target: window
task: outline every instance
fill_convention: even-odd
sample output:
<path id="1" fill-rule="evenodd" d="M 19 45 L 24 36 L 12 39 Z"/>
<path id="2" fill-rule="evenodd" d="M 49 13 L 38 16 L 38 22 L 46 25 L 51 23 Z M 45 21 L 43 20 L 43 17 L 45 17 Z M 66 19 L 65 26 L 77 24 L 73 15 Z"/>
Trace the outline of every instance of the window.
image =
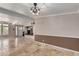
<path id="1" fill-rule="evenodd" d="M 0 36 L 1 34 L 1 23 L 0 25 Z"/>
<path id="2" fill-rule="evenodd" d="M 3 35 L 8 35 L 8 24 L 3 24 Z"/>

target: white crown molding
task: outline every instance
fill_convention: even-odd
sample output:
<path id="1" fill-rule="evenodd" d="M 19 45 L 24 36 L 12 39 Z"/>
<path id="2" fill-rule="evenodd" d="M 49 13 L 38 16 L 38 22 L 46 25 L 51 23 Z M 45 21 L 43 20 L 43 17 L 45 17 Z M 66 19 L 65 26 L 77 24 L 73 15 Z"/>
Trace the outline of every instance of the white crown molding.
<path id="1" fill-rule="evenodd" d="M 75 11 L 73 12 L 63 13 L 59 14 L 55 14 L 43 16 L 38 16 L 38 18 L 43 17 L 54 16 L 58 16 L 70 14 L 74 14 L 79 13 L 79 12 Z"/>

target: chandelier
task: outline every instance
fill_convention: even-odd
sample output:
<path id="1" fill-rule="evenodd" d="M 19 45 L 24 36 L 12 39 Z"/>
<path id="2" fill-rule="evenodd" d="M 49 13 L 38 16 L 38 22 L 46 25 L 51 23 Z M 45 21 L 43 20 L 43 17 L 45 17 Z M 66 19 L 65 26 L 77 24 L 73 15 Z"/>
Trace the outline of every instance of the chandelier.
<path id="1" fill-rule="evenodd" d="M 38 15 L 40 10 L 37 6 L 37 3 L 33 3 L 33 7 L 31 9 L 32 14 L 34 15 Z"/>

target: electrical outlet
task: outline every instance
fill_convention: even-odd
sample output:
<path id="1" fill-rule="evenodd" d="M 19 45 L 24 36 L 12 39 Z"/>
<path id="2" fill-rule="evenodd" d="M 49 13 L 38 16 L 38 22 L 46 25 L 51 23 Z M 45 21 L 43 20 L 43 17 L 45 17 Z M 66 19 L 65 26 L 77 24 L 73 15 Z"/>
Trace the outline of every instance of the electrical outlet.
<path id="1" fill-rule="evenodd" d="M 41 41 L 44 42 L 44 40 Z"/>

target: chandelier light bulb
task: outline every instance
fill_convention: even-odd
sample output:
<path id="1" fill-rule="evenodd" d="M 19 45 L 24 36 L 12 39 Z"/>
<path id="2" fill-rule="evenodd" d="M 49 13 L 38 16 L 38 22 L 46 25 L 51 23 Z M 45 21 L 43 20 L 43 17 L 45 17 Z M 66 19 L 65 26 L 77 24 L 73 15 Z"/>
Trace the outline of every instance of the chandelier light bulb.
<path id="1" fill-rule="evenodd" d="M 31 8 L 31 11 L 33 15 L 38 15 L 40 10 L 37 6 L 37 3 L 34 3 L 34 7 Z"/>

